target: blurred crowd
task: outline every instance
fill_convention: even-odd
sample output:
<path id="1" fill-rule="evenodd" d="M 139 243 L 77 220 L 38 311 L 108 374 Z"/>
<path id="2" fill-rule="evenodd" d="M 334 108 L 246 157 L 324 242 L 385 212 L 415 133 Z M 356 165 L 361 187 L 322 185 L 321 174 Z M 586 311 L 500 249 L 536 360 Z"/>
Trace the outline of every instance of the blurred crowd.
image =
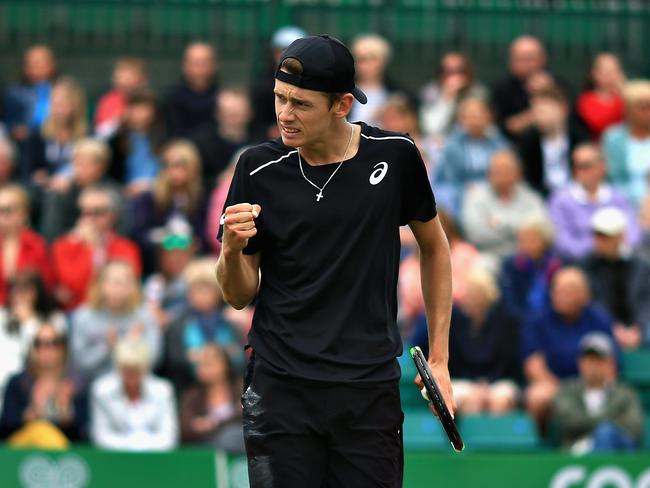
<path id="1" fill-rule="evenodd" d="M 121 57 L 114 64 L 110 88 L 90 107 L 82 82 L 60 72 L 54 51 L 45 44 L 26 49 L 21 72 L 3 94 L 0 133 L 0 436 L 13 445 L 63 446 L 82 440 L 103 448 L 129 450 L 170 449 L 182 443 L 199 443 L 242 451 L 240 391 L 252 308 L 237 311 L 224 304 L 214 276 L 218 225 L 238 154 L 248 146 L 277 136 L 272 92 L 275 66 L 284 48 L 306 33 L 296 27 L 283 27 L 272 37 L 267 68 L 256 76 L 249 90 L 221 77 L 216 46 L 196 41 L 184 49 L 177 85 L 155 93 L 143 58 Z M 454 303 L 450 341 L 450 368 L 460 415 L 486 412 L 497 415 L 523 407 L 536 419 L 543 434 L 556 428 L 561 445 L 577 451 L 638 448 L 643 427 L 643 412 L 636 392 L 616 380 L 620 353 L 650 346 L 650 80 L 628 79 L 618 56 L 605 52 L 596 55 L 583 80 L 567 80 L 554 71 L 541 40 L 527 35 L 512 40 L 501 79 L 486 84 L 466 54 L 450 51 L 433 63 L 430 80 L 415 94 L 387 76 L 391 55 L 391 43 L 377 34 L 363 34 L 351 41 L 359 86 L 369 98 L 366 105 L 354 104 L 349 119 L 411 135 L 422 153 L 451 249 Z M 398 319 L 405 343 L 428 346 L 416 243 L 406 226 L 403 230 Z"/>

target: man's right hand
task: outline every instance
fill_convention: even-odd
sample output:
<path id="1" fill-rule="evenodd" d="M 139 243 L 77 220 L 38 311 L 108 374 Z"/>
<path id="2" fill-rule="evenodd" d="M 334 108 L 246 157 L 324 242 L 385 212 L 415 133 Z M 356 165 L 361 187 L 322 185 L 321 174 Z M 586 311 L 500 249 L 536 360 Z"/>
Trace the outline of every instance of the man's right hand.
<path id="1" fill-rule="evenodd" d="M 226 208 L 223 217 L 223 248 L 222 250 L 225 255 L 239 253 L 247 246 L 249 239 L 257 234 L 257 230 L 254 219 L 258 217 L 261 211 L 261 206 L 256 204 L 244 203 L 240 203 Z"/>

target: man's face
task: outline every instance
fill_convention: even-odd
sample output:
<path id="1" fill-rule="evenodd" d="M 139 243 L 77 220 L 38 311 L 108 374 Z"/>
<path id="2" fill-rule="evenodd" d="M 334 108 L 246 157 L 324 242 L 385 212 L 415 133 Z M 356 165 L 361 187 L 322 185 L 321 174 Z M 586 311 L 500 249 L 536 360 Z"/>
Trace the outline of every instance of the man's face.
<path id="1" fill-rule="evenodd" d="M 111 206 L 110 197 L 99 193 L 89 193 L 79 200 L 80 220 L 86 224 L 93 227 L 97 232 L 102 233 L 111 231 L 114 223 L 115 215 Z"/>
<path id="2" fill-rule="evenodd" d="M 217 66 L 213 50 L 207 46 L 198 44 L 188 48 L 185 55 L 183 66 L 184 75 L 191 84 L 202 85 L 207 85 L 216 73 Z"/>
<path id="3" fill-rule="evenodd" d="M 586 146 L 576 150 L 573 155 L 573 162 L 574 178 L 576 182 L 586 188 L 594 188 L 598 187 L 605 177 L 605 166 L 599 153 L 593 148 Z"/>
<path id="4" fill-rule="evenodd" d="M 486 106 L 477 100 L 468 100 L 462 104 L 459 113 L 459 123 L 470 136 L 476 138 L 483 137 L 487 129 L 490 125 L 492 121 L 490 113 Z"/>
<path id="5" fill-rule="evenodd" d="M 513 44 L 510 51 L 510 57 L 509 61 L 512 74 L 519 79 L 525 80 L 534 73 L 544 68 L 545 62 L 545 58 L 543 50 L 537 42 L 531 39 L 520 39 Z"/>
<path id="6" fill-rule="evenodd" d="M 557 273 L 553 281 L 551 289 L 551 299 L 554 310 L 560 315 L 566 317 L 577 317 L 588 303 L 589 297 L 586 283 L 583 275 L 575 270 L 565 270 Z"/>
<path id="7" fill-rule="evenodd" d="M 78 153 L 73 158 L 73 176 L 76 183 L 81 186 L 88 186 L 98 182 L 102 177 L 105 171 L 105 165 L 100 161 L 96 160 L 93 156 L 88 154 Z"/>
<path id="8" fill-rule="evenodd" d="M 251 115 L 251 108 L 248 98 L 243 94 L 225 91 L 219 95 L 217 101 L 217 116 L 219 124 L 224 126 L 243 127 L 250 121 Z"/>
<path id="9" fill-rule="evenodd" d="M 538 97 L 533 99 L 531 107 L 534 123 L 541 133 L 544 134 L 555 131 L 566 123 L 567 111 L 565 106 L 557 101 L 547 98 Z"/>
<path id="10" fill-rule="evenodd" d="M 608 357 L 604 357 L 591 353 L 581 355 L 578 361 L 578 366 L 581 378 L 585 386 L 595 388 L 602 387 L 614 377 L 615 371 L 614 365 L 612 359 Z"/>
<path id="11" fill-rule="evenodd" d="M 614 259 L 620 256 L 620 252 L 621 246 L 624 240 L 624 234 L 609 235 L 598 233 L 594 233 L 594 252 L 597 256 Z"/>
<path id="12" fill-rule="evenodd" d="M 31 82 L 36 83 L 50 79 L 53 75 L 55 70 L 55 61 L 52 52 L 48 49 L 44 47 L 34 47 L 25 53 L 24 64 L 24 72 L 26 76 Z"/>
<path id="13" fill-rule="evenodd" d="M 305 146 L 321 139 L 331 127 L 335 119 L 333 112 L 329 105 L 329 99 L 322 93 L 297 87 L 279 80 L 275 80 L 275 110 L 281 137 L 284 144 L 290 147 L 296 147 Z"/>
<path id="14" fill-rule="evenodd" d="M 519 181 L 520 179 L 520 171 L 517 163 L 510 154 L 504 152 L 494 156 L 489 169 L 488 178 L 491 185 L 498 194 L 506 193 L 512 190 Z"/>

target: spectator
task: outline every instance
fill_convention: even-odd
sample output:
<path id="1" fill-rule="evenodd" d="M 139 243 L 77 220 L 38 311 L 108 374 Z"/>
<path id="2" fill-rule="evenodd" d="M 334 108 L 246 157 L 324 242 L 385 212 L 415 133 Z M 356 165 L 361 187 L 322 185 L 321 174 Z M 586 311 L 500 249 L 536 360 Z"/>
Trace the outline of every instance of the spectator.
<path id="1" fill-rule="evenodd" d="M 201 182 L 201 161 L 196 147 L 188 140 L 172 140 L 162 150 L 163 168 L 153 184 L 152 190 L 144 193 L 131 201 L 131 209 L 133 236 L 143 253 L 145 268 L 147 274 L 153 270 L 154 262 L 154 244 L 151 239 L 151 230 L 156 227 L 162 227 L 173 217 L 180 217 L 188 221 L 192 226 L 196 241 L 201 249 L 207 246 L 203 239 L 206 214 L 206 200 Z"/>
<path id="2" fill-rule="evenodd" d="M 109 169 L 109 175 L 112 179 L 125 185 L 124 193 L 128 197 L 134 197 L 150 189 L 153 181 L 159 170 L 158 150 L 162 139 L 162 130 L 156 98 L 152 91 L 145 89 L 139 89 L 131 92 L 127 97 L 127 103 L 121 126 L 109 141 L 112 154 L 112 159 Z"/>
<path id="3" fill-rule="evenodd" d="M 535 216 L 523 222 L 520 227 L 517 236 L 517 248 L 515 254 L 506 258 L 501 271 L 500 282 L 504 302 L 509 312 L 521 322 L 527 318 L 541 311 L 548 306 L 548 291 L 552 277 L 561 266 L 562 262 L 552 250 L 553 242 L 553 229 L 548 219 Z"/>
<path id="4" fill-rule="evenodd" d="M 239 370 L 243 369 L 243 360 L 242 335 L 224 316 L 224 309 L 221 292 L 214 277 L 214 261 L 210 258 L 203 258 L 191 262 L 185 270 L 185 278 L 188 288 L 187 300 L 188 304 L 186 309 L 176 321 L 169 326 L 165 338 L 165 353 L 162 368 L 163 375 L 171 380 L 179 396 L 193 381 L 195 368 L 201 348 L 212 341 L 225 349 L 234 365 Z"/>
<path id="5" fill-rule="evenodd" d="M 10 135 L 19 145 L 27 139 L 31 132 L 39 129 L 48 115 L 50 107 L 50 93 L 53 81 L 57 72 L 56 60 L 52 49 L 46 45 L 33 45 L 26 50 L 24 55 L 21 81 L 8 89 L 5 95 L 5 122 Z"/>
<path id="6" fill-rule="evenodd" d="M 2 258 L 0 262 L 0 305 L 4 304 L 6 300 L 8 282 L 20 271 L 27 270 L 32 270 L 39 273 L 48 287 L 53 285 L 53 276 L 51 264 L 48 256 L 47 245 L 43 238 L 28 228 L 29 204 L 29 199 L 26 192 L 19 185 L 10 184 L 0 188 L 0 250 Z"/>
<path id="7" fill-rule="evenodd" d="M 237 380 L 228 355 L 224 349 L 213 343 L 208 343 L 200 351 L 198 355 L 197 372 L 197 382 L 184 393 L 180 405 L 180 414 L 181 436 L 183 442 L 206 444 L 218 448 L 232 448 L 232 442 L 228 442 L 233 430 L 238 431 L 239 444 L 238 449 L 227 449 L 243 452 L 243 434 L 241 422 L 241 403 L 239 399 L 241 395 L 241 381 Z"/>
<path id="8" fill-rule="evenodd" d="M 474 69 L 470 60 L 467 56 L 459 52 L 452 51 L 443 55 L 441 60 L 437 79 L 426 84 L 422 89 L 420 95 L 421 104 L 420 115 L 424 133 L 441 142 L 450 134 L 456 122 L 458 105 L 466 98 L 472 98 L 487 99 L 488 95 L 486 88 L 476 80 Z"/>
<path id="9" fill-rule="evenodd" d="M 642 342 L 650 342 L 650 266 L 640 258 L 629 253 L 624 246 L 626 230 L 626 216 L 619 210 L 613 207 L 599 209 L 593 216 L 591 222 L 594 244 L 593 251 L 581 264 L 589 280 L 594 300 L 615 318 L 614 334 L 619 344 L 624 348 L 636 349 Z"/>
<path id="10" fill-rule="evenodd" d="M 616 381 L 616 364 L 613 345 L 609 337 L 601 333 L 590 333 L 580 341 L 580 354 L 578 359 L 579 379 L 563 381 L 556 397 L 553 410 L 555 422 L 559 429 L 563 446 L 575 453 L 596 452 L 631 451 L 638 449 L 643 431 L 643 410 L 637 393 L 629 387 Z"/>
<path id="11" fill-rule="evenodd" d="M 543 200 L 525 184 L 521 180 L 521 169 L 515 154 L 509 151 L 499 151 L 492 156 L 488 175 L 488 182 L 475 184 L 466 192 L 462 210 L 462 223 L 468 240 L 489 258 L 498 260 L 515 252 L 518 232 L 522 223 L 533 216 L 546 216 Z"/>
<path id="12" fill-rule="evenodd" d="M 186 308 L 187 284 L 183 272 L 193 257 L 196 249 L 190 224 L 182 218 L 172 218 L 167 223 L 165 227 L 156 232 L 155 240 L 158 245 L 156 252 L 157 261 L 156 272 L 148 277 L 144 286 L 144 293 L 147 303 L 161 330 L 165 330 L 169 324 L 177 319 Z"/>
<path id="13" fill-rule="evenodd" d="M 194 42 L 187 46 L 184 54 L 183 65 L 183 79 L 169 93 L 166 104 L 167 126 L 168 136 L 173 138 L 182 137 L 188 137 L 202 126 L 212 122 L 214 102 L 218 91 L 218 85 L 216 77 L 218 67 L 216 50 L 210 44 L 203 42 Z"/>
<path id="14" fill-rule="evenodd" d="M 517 386 L 514 380 L 520 376 L 520 366 L 518 358 L 519 325 L 500 302 L 499 291 L 492 273 L 480 268 L 470 271 L 466 278 L 466 290 L 462 299 L 457 302 L 452 311 L 449 350 L 449 366 L 454 394 L 458 407 L 458 412 L 462 414 L 475 414 L 488 411 L 493 414 L 503 414 L 514 409 L 519 395 Z M 418 324 L 413 342 L 423 347 L 428 343 L 426 320 L 421 320 Z"/>
<path id="15" fill-rule="evenodd" d="M 119 193 L 121 189 L 117 183 L 109 179 L 106 175 L 110 158 L 110 150 L 106 144 L 97 139 L 85 138 L 75 144 L 72 155 L 72 171 L 69 179 L 62 180 L 45 194 L 41 216 L 41 233 L 50 243 L 72 229 L 80 215 L 78 204 L 79 197 L 85 188 L 101 185 Z M 120 213 L 117 224 L 119 230 L 123 234 L 128 228 L 128 214 L 120 198 Z"/>
<path id="16" fill-rule="evenodd" d="M 256 142 L 275 139 L 280 136 L 277 126 L 273 89 L 275 85 L 275 72 L 283 52 L 292 42 L 308 35 L 305 31 L 295 26 L 283 26 L 275 31 L 271 39 L 269 63 L 261 74 L 255 77 L 251 94 L 251 105 L 255 108 L 251 124 L 251 131 L 252 139 Z"/>
<path id="17" fill-rule="evenodd" d="M 14 435 L 9 441 L 17 444 L 43 446 L 53 437 L 62 434 L 69 440 L 83 440 L 86 436 L 87 413 L 86 396 L 80 382 L 70 371 L 67 366 L 67 344 L 65 334 L 52 325 L 45 323 L 38 329 L 31 344 L 27 365 L 24 370 L 10 379 L 5 392 L 0 428 L 6 435 Z M 51 424 L 49 428 L 42 425 L 46 422 Z"/>
<path id="18" fill-rule="evenodd" d="M 109 262 L 102 267 L 92 283 L 87 304 L 76 311 L 72 317 L 72 331 L 71 342 L 72 358 L 78 371 L 89 381 L 109 371 L 112 366 L 112 350 L 117 341 L 125 337 L 133 337 L 146 342 L 153 361 L 158 358 L 160 348 L 160 334 L 153 317 L 143 303 L 139 282 L 129 263 L 117 260 Z"/>
<path id="19" fill-rule="evenodd" d="M 556 248 L 559 254 L 566 259 L 582 259 L 593 250 L 593 233 L 591 227 L 591 219 L 598 210 L 607 207 L 616 207 L 626 215 L 627 224 L 626 242 L 631 247 L 636 247 L 641 238 L 641 232 L 633 208 L 623 193 L 606 182 L 606 167 L 602 153 L 596 145 L 589 143 L 582 143 L 573 152 L 573 180 L 568 186 L 553 193 L 549 200 L 549 212 L 556 229 Z"/>
<path id="20" fill-rule="evenodd" d="M 650 172 L 650 81 L 644 80 L 634 80 L 626 83 L 623 89 L 623 96 L 625 104 L 625 122 L 611 127 L 603 135 L 603 148 L 608 166 L 610 181 L 632 199 L 634 203 L 639 204 L 648 191 L 647 179 Z"/>
<path id="21" fill-rule="evenodd" d="M 143 59 L 132 57 L 121 57 L 115 63 L 112 78 L 113 88 L 99 99 L 95 113 L 94 119 L 95 133 L 100 137 L 105 139 L 110 137 L 120 126 L 126 109 L 127 97 L 136 90 L 146 88 L 147 84 L 147 75 L 145 63 Z"/>
<path id="22" fill-rule="evenodd" d="M 624 114 L 624 104 L 622 92 L 625 81 L 625 76 L 618 57 L 612 53 L 604 52 L 596 55 L 592 63 L 586 88 L 580 95 L 577 101 L 577 114 L 582 119 L 589 130 L 593 141 L 599 141 L 604 131 L 609 127 L 622 121 Z"/>
<path id="23" fill-rule="evenodd" d="M 362 104 L 355 100 L 351 111 L 348 117 L 350 121 L 364 120 L 368 125 L 379 126 L 378 112 L 387 100 L 390 94 L 400 90 L 386 78 L 385 71 L 391 56 L 391 48 L 389 42 L 384 38 L 376 34 L 362 34 L 355 38 L 351 47 L 351 51 L 355 59 L 356 81 L 356 86 L 366 94 L 367 104 Z"/>
<path id="24" fill-rule="evenodd" d="M 531 127 L 519 136 L 519 151 L 521 159 L 525 162 L 525 178 L 532 187 L 543 195 L 547 195 L 551 191 L 561 189 L 569 182 L 571 175 L 571 155 L 575 147 L 588 136 L 569 120 L 569 106 L 563 93 L 556 88 L 537 91 L 531 97 L 531 115 L 532 123 Z"/>
<path id="25" fill-rule="evenodd" d="M 148 343 L 131 338 L 121 340 L 116 344 L 114 356 L 117 369 L 97 379 L 91 386 L 91 423 L 90 427 L 91 439 L 96 446 L 103 449 L 133 451 L 172 450 L 178 443 L 178 426 L 176 406 L 171 385 L 166 380 L 153 376 L 150 372 L 153 356 Z"/>
<path id="26" fill-rule="evenodd" d="M 88 286 L 98 269 L 107 261 L 119 259 L 128 262 L 138 276 L 141 272 L 142 266 L 140 252 L 135 243 L 118 235 L 113 231 L 120 206 L 120 196 L 111 189 L 103 186 L 92 186 L 84 189 L 79 196 L 80 217 L 72 231 L 56 240 L 52 247 L 52 259 L 56 282 L 56 298 L 66 311 L 71 311 L 84 301 Z"/>
<path id="27" fill-rule="evenodd" d="M 509 75 L 494 85 L 492 93 L 492 101 L 496 110 L 499 125 L 508 137 L 515 140 L 534 123 L 530 107 L 530 95 L 534 92 L 552 87 L 556 83 L 553 77 L 546 69 L 546 51 L 540 40 L 532 36 L 525 35 L 515 38 L 509 47 Z"/>
<path id="28" fill-rule="evenodd" d="M 0 189 L 13 181 L 15 177 L 16 163 L 16 149 L 13 143 L 7 138 L 0 136 Z"/>
<path id="29" fill-rule="evenodd" d="M 40 276 L 32 271 L 21 271 L 11 281 L 8 292 L 8 299 L 6 307 L 0 309 L 0 398 L 2 398 L 6 383 L 10 376 L 19 372 L 24 365 L 34 337 L 43 323 L 49 323 L 62 332 L 66 330 L 66 321 L 63 315 L 55 310 L 51 298 L 47 292 Z M 0 403 L 0 411 L 3 409 Z"/>
<path id="30" fill-rule="evenodd" d="M 591 299 L 587 278 L 580 269 L 573 267 L 566 267 L 556 271 L 551 283 L 551 303 L 542 313 L 529 318 L 523 330 L 522 343 L 522 350 L 524 361 L 524 373 L 529 385 L 525 393 L 527 410 L 543 427 L 548 419 L 552 403 L 557 391 L 559 381 L 577 376 L 578 372 L 576 361 L 579 353 L 578 345 L 583 336 L 591 332 L 602 332 L 612 337 L 613 318 L 594 305 Z"/>
<path id="31" fill-rule="evenodd" d="M 33 183 L 40 187 L 46 187 L 49 183 L 51 177 L 64 178 L 69 177 L 72 151 L 75 143 L 87 135 L 88 131 L 86 96 L 81 86 L 73 78 L 63 77 L 57 80 L 51 90 L 49 113 L 40 130 L 32 132 L 26 146 L 30 178 Z"/>
<path id="32" fill-rule="evenodd" d="M 240 89 L 231 88 L 221 90 L 216 98 L 216 125 L 206 125 L 194 134 L 192 139 L 196 144 L 202 158 L 202 179 L 205 192 L 211 191 L 216 184 L 217 178 L 228 164 L 236 151 L 249 143 L 248 127 L 252 114 L 250 101 L 246 92 Z"/>
<path id="33" fill-rule="evenodd" d="M 459 104 L 459 129 L 451 134 L 442 152 L 433 180 L 437 187 L 436 197 L 438 201 L 452 213 L 457 214 L 460 202 L 463 200 L 465 191 L 470 184 L 485 181 L 492 156 L 498 151 L 505 149 L 509 145 L 493 124 L 491 114 L 487 104 L 484 100 L 476 98 L 467 98 Z"/>

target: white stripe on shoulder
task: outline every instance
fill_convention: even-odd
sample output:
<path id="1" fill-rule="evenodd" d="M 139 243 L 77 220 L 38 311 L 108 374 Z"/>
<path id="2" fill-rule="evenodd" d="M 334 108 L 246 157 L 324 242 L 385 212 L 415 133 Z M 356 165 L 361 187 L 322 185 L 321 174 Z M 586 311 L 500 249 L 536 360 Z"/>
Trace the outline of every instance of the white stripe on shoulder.
<path id="1" fill-rule="evenodd" d="M 381 137 L 369 136 L 362 133 L 361 136 L 367 139 L 372 140 L 404 140 L 409 142 L 414 145 L 416 144 L 410 139 L 406 137 L 402 136 L 385 136 Z"/>
<path id="2" fill-rule="evenodd" d="M 294 150 L 275 160 L 270 161 L 266 163 L 265 163 L 249 173 L 251 176 L 268 166 L 282 161 L 284 159 L 289 157 L 293 154 L 299 152 L 296 150 Z"/>

